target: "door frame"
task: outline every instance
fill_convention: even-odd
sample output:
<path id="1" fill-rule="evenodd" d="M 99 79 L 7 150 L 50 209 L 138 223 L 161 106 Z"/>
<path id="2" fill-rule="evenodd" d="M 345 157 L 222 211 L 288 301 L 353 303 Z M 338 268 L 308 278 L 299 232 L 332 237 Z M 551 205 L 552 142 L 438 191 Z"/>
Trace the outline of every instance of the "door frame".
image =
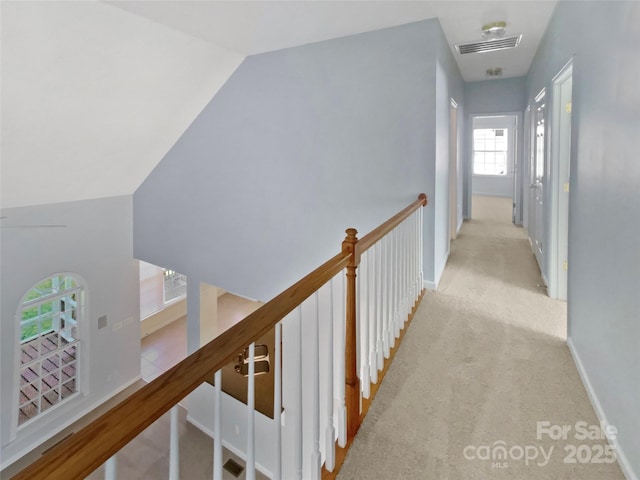
<path id="1" fill-rule="evenodd" d="M 567 300 L 568 268 L 569 197 L 570 187 L 571 126 L 571 113 L 572 83 L 568 95 L 565 88 L 567 82 L 572 82 L 573 66 L 573 59 L 570 59 L 552 80 L 550 135 L 549 191 L 550 195 L 549 250 L 548 294 L 552 298 Z"/>
<path id="2" fill-rule="evenodd" d="M 458 103 L 452 98 L 450 98 L 450 130 L 449 163 L 449 242 L 456 239 L 460 225 L 458 223 L 458 179 L 459 175 L 458 170 Z"/>
<path id="3" fill-rule="evenodd" d="M 478 118 L 503 117 L 514 117 L 515 119 L 513 142 L 513 163 L 510 167 L 509 174 L 513 176 L 514 180 L 513 191 L 511 197 L 513 206 L 512 211 L 512 218 L 515 224 L 520 225 L 522 217 L 521 211 L 522 207 L 522 199 L 516 199 L 515 180 L 520 177 L 520 182 L 525 181 L 519 172 L 523 171 L 522 165 L 523 159 L 523 115 L 523 111 L 509 111 L 507 112 L 481 113 L 468 114 L 468 132 L 465 133 L 467 140 L 467 154 L 468 203 L 468 218 L 473 218 L 472 209 L 471 207 L 473 194 L 473 154 L 474 150 L 473 143 L 474 120 Z M 519 215 L 513 214 L 516 210 L 520 211 Z M 524 188 L 520 187 L 521 196 Z"/>

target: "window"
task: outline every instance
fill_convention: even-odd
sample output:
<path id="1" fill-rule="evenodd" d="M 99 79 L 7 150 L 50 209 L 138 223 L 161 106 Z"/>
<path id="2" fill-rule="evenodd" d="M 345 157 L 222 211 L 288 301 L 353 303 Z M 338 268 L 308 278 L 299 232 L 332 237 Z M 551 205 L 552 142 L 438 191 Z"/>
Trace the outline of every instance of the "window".
<path id="1" fill-rule="evenodd" d="M 508 134 L 509 130 L 505 128 L 476 128 L 473 132 L 473 173 L 476 175 L 507 175 L 508 171 L 508 149 L 509 141 Z"/>
<path id="2" fill-rule="evenodd" d="M 167 303 L 186 295 L 186 276 L 178 273 L 172 270 L 163 269 L 164 281 L 164 302 Z"/>
<path id="3" fill-rule="evenodd" d="M 76 279 L 69 275 L 54 275 L 37 284 L 26 295 L 18 313 L 20 325 L 19 334 L 20 349 L 19 376 L 18 427 L 44 412 L 68 399 L 78 392 L 79 352 L 80 337 L 79 329 L 82 295 L 83 290 Z"/>

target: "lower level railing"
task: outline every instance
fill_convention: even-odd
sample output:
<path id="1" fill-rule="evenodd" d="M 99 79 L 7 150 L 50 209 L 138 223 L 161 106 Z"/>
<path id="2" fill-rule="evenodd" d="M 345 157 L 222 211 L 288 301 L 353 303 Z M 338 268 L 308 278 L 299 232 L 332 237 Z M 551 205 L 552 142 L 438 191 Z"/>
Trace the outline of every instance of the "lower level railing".
<path id="1" fill-rule="evenodd" d="M 256 469 L 272 478 L 318 479 L 335 477 L 345 454 L 359 427 L 401 337 L 422 295 L 423 208 L 428 202 L 423 193 L 413 203 L 360 240 L 355 229 L 348 229 L 341 252 L 230 329 L 136 392 L 86 427 L 66 438 L 13 478 L 18 479 L 82 479 L 104 463 L 106 479 L 116 479 L 117 451 L 171 409 L 170 480 L 179 478 L 177 403 L 189 395 L 189 413 L 214 439 L 213 465 L 214 479 L 222 479 L 223 443 L 245 458 L 247 479 L 255 479 Z M 222 391 L 222 367 L 235 360 L 238 364 L 236 370 L 247 378 L 247 405 L 229 399 Z M 273 419 L 255 411 L 256 375 L 273 368 Z M 255 342 L 272 329 L 275 337 L 273 352 Z"/>

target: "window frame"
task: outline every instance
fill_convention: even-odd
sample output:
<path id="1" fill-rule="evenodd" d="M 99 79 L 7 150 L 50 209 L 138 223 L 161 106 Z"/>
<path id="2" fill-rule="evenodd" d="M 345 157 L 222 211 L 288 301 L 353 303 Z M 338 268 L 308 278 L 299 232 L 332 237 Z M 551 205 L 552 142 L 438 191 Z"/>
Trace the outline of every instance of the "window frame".
<path id="1" fill-rule="evenodd" d="M 473 132 L 473 148 L 472 153 L 473 171 L 473 175 L 487 177 L 487 176 L 500 177 L 500 178 L 509 176 L 509 165 L 511 133 L 509 128 L 481 127 L 474 127 Z M 481 153 L 485 154 L 490 153 L 494 154 L 494 159 L 498 153 L 504 154 L 504 173 L 484 173 L 476 172 L 476 153 Z M 497 137 L 497 131 L 501 131 L 506 132 L 506 143 L 504 151 L 496 148 L 492 149 L 488 149 L 486 148 L 481 150 L 476 148 L 476 131 L 484 131 L 487 130 L 491 130 L 496 134 L 493 136 Z M 485 159 L 484 164 L 486 170 L 487 163 Z M 497 165 L 496 160 L 492 164 Z"/>
<path id="2" fill-rule="evenodd" d="M 87 314 L 87 292 L 86 283 L 82 277 L 72 272 L 59 272 L 47 276 L 31 285 L 22 297 L 17 307 L 14 324 L 16 328 L 14 335 L 15 346 L 13 403 L 10 439 L 14 441 L 21 431 L 38 428 L 39 420 L 50 417 L 51 412 L 59 411 L 61 407 L 67 407 L 73 404 L 73 400 L 87 393 L 86 382 L 87 370 L 89 366 L 87 355 L 89 339 L 86 322 Z M 59 390 L 57 402 L 44 410 L 38 405 L 38 412 L 32 417 L 20 423 L 20 399 L 22 387 L 21 380 L 22 371 L 30 362 L 22 363 L 22 345 L 57 330 L 53 319 L 52 328 L 23 340 L 23 311 L 57 300 L 66 301 L 72 294 L 76 296 L 74 308 L 75 313 L 74 324 L 76 331 L 76 338 L 71 342 L 64 344 L 59 339 L 57 348 L 44 353 L 40 352 L 38 357 L 33 359 L 33 363 L 42 363 L 48 358 L 56 354 L 60 355 L 59 362 L 59 371 L 62 372 L 62 353 L 70 348 L 75 346 L 75 357 L 72 361 L 75 365 L 74 377 L 63 380 L 59 377 L 57 388 L 61 389 L 64 383 L 75 380 L 75 390 L 62 399 L 62 392 Z M 59 291 L 46 293 L 37 298 L 27 299 L 34 290 L 43 283 L 56 277 L 70 278 L 75 282 L 75 286 Z M 38 394 L 39 403 L 44 394 L 41 384 Z M 41 382 L 45 376 L 40 370 L 36 381 Z M 63 326 L 59 325 L 58 330 L 62 330 Z"/>
<path id="3" fill-rule="evenodd" d="M 187 276 L 170 269 L 163 268 L 163 301 L 165 306 L 185 298 L 187 293 Z M 181 285 L 173 286 L 168 290 L 167 286 L 167 282 L 169 279 L 174 282 L 181 282 Z M 167 291 L 181 291 L 182 292 L 167 299 Z"/>
<path id="4" fill-rule="evenodd" d="M 471 153 L 470 157 L 470 173 L 472 177 L 502 179 L 513 179 L 517 152 L 516 153 L 517 138 L 517 118 L 515 113 L 503 113 L 492 115 L 471 115 L 471 127 L 470 144 L 469 148 Z M 474 133 L 476 129 L 491 129 L 498 130 L 502 129 L 507 131 L 507 162 L 505 174 L 491 174 L 475 173 L 475 164 L 474 160 L 475 144 Z"/>

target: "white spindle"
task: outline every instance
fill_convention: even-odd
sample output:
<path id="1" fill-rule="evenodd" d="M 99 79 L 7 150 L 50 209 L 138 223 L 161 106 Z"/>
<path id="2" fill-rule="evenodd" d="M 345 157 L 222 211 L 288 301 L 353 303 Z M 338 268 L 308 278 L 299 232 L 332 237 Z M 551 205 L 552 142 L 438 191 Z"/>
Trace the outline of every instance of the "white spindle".
<path id="1" fill-rule="evenodd" d="M 384 327 L 382 303 L 382 294 L 381 285 L 383 273 L 382 269 L 383 261 L 383 251 L 384 239 L 375 244 L 374 267 L 375 271 L 374 276 L 374 298 L 376 321 L 376 344 L 377 370 L 379 371 L 383 369 L 384 362 L 383 349 L 383 337 Z"/>
<path id="2" fill-rule="evenodd" d="M 391 321 L 389 324 L 389 330 L 388 334 L 389 338 L 389 347 L 392 348 L 396 345 L 396 326 L 398 322 L 398 294 L 400 286 L 398 280 L 398 229 L 394 228 L 391 232 L 391 268 L 392 274 L 391 287 L 391 313 L 390 311 Z"/>
<path id="3" fill-rule="evenodd" d="M 213 474 L 213 480 L 222 480 L 223 476 L 223 455 L 221 417 L 221 412 L 222 408 L 221 403 L 221 389 L 222 379 L 221 370 L 218 370 L 214 376 L 214 429 Z"/>
<path id="4" fill-rule="evenodd" d="M 345 316 L 346 306 L 345 272 L 343 271 L 335 278 L 334 287 L 338 290 L 334 298 L 340 299 L 336 303 L 334 310 L 334 315 L 338 322 L 336 330 L 337 336 L 336 343 L 337 359 L 336 370 L 337 400 L 339 405 L 337 411 L 338 439 L 338 445 L 343 449 L 346 445 L 347 440 L 346 427 L 345 379 L 345 368 L 346 320 Z"/>
<path id="5" fill-rule="evenodd" d="M 375 310 L 376 295 L 373 287 L 375 284 L 375 276 L 377 273 L 374 267 L 375 253 L 375 244 L 367 253 L 366 260 L 368 275 L 367 274 L 368 294 L 368 299 L 367 303 L 368 307 L 369 331 L 369 364 L 370 382 L 377 383 L 378 379 L 377 356 L 376 348 L 377 342 L 377 316 Z"/>
<path id="6" fill-rule="evenodd" d="M 280 480 L 282 476 L 282 455 L 281 451 L 282 443 L 282 420 L 281 416 L 282 412 L 282 365 L 281 358 L 282 324 L 278 322 L 275 326 L 274 379 L 274 430 L 275 456 L 273 476 L 273 480 Z"/>
<path id="7" fill-rule="evenodd" d="M 179 480 L 179 442 L 178 405 L 175 406 L 170 409 L 170 450 L 169 473 L 169 480 Z"/>
<path id="8" fill-rule="evenodd" d="M 402 241 L 401 250 L 403 262 L 403 309 L 402 314 L 397 325 L 397 336 L 399 336 L 401 328 L 408 316 L 409 312 L 410 285 L 409 276 L 409 255 L 408 240 L 409 226 L 408 221 L 405 220 L 402 225 Z"/>
<path id="9" fill-rule="evenodd" d="M 422 206 L 419 218 L 419 236 L 418 240 L 419 258 L 420 287 L 421 291 L 424 287 L 424 214 L 425 208 Z"/>
<path id="10" fill-rule="evenodd" d="M 117 480 L 117 462 L 116 455 L 114 455 L 108 459 L 105 464 L 105 480 Z"/>
<path id="11" fill-rule="evenodd" d="M 311 391 L 312 441 L 311 464 L 311 476 L 312 480 L 320 480 L 321 474 L 320 433 L 320 366 L 319 345 L 320 341 L 319 330 L 319 296 L 317 290 L 314 295 L 315 304 L 315 308 L 311 315 L 311 330 L 313 335 L 310 354 L 311 358 L 311 376 L 312 374 Z"/>
<path id="12" fill-rule="evenodd" d="M 416 212 L 415 218 L 414 233 L 414 260 L 416 289 L 415 298 L 417 299 L 422 289 L 420 282 L 419 267 L 419 222 L 420 216 L 422 212 L 422 208 L 419 208 Z"/>
<path id="13" fill-rule="evenodd" d="M 392 284 L 392 280 L 389 275 L 390 273 L 389 263 L 390 255 L 390 246 L 391 248 L 388 235 L 381 240 L 381 261 L 380 276 L 381 278 L 380 295 L 382 302 L 381 306 L 382 316 L 382 349 L 384 358 L 389 358 L 389 341 L 388 332 L 390 320 L 389 313 L 389 308 L 393 299 L 389 296 L 389 291 Z"/>
<path id="14" fill-rule="evenodd" d="M 334 416 L 334 392 L 333 388 L 334 380 L 334 366 L 333 359 L 334 351 L 333 347 L 334 341 L 334 331 L 333 333 L 334 315 L 333 278 L 329 284 L 329 302 L 330 312 L 328 320 L 326 322 L 328 332 L 327 351 L 327 378 L 326 393 L 327 423 L 325 433 L 325 467 L 327 471 L 332 472 L 335 466 L 335 439 Z"/>
<path id="15" fill-rule="evenodd" d="M 360 341 L 361 355 L 360 353 L 361 368 L 360 372 L 361 386 L 363 397 L 369 398 L 370 394 L 369 339 L 369 313 L 368 304 L 369 300 L 368 279 L 369 275 L 367 263 L 367 251 L 361 257 L 358 287 L 359 297 L 359 303 L 358 316 L 360 328 Z"/>
<path id="16" fill-rule="evenodd" d="M 254 421 L 255 407 L 255 342 L 249 345 L 248 366 L 247 406 L 247 442 L 246 465 L 246 480 L 255 480 L 255 425 Z"/>
<path id="17" fill-rule="evenodd" d="M 302 393 L 302 383 L 303 379 L 302 372 L 302 310 L 300 305 L 297 309 L 296 319 L 298 336 L 293 356 L 295 363 L 292 369 L 294 377 L 296 380 L 296 388 L 295 403 L 292 410 L 294 429 L 294 478 L 301 480 L 303 469 L 303 454 L 302 445 L 303 439 L 302 416 L 302 406 L 303 402 Z"/>

